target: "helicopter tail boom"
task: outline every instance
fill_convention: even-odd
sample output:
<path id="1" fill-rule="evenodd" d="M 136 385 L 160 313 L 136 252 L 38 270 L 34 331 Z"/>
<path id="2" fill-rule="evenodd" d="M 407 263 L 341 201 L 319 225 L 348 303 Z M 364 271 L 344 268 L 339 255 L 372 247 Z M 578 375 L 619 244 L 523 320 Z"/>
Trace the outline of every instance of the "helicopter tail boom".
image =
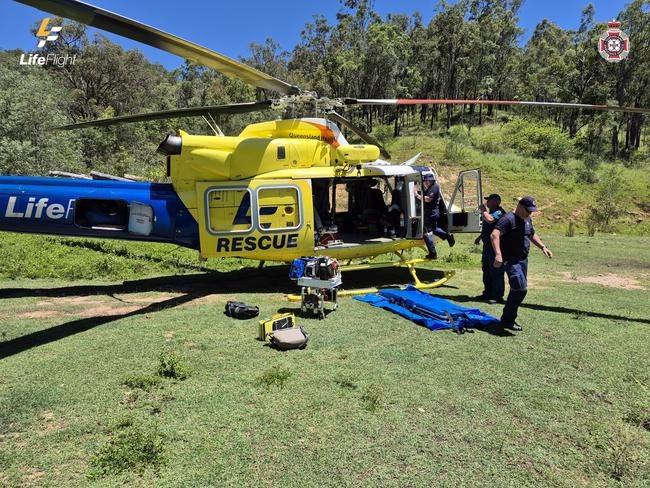
<path id="1" fill-rule="evenodd" d="M 197 223 L 169 184 L 29 177 L 0 177 L 0 231 L 121 239 L 173 243 L 195 249 L 199 248 Z"/>

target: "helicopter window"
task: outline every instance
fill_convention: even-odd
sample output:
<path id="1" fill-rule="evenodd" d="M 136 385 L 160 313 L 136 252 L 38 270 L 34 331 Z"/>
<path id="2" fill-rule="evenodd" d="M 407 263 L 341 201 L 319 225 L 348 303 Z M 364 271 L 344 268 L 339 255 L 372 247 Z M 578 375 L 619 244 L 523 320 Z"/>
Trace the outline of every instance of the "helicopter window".
<path id="1" fill-rule="evenodd" d="M 285 146 L 278 146 L 277 149 L 277 158 L 278 160 L 282 160 L 286 158 L 286 150 Z"/>
<path id="2" fill-rule="evenodd" d="M 212 233 L 236 233 L 247 232 L 253 229 L 251 204 L 252 196 L 252 191 L 247 188 L 211 188 L 206 193 L 206 200 L 207 216 L 209 228 Z"/>
<path id="3" fill-rule="evenodd" d="M 298 188 L 293 186 L 267 186 L 258 188 L 257 192 L 258 208 L 258 219 L 260 230 L 265 231 L 294 230 L 302 227 L 302 216 L 300 210 L 300 196 Z"/>
<path id="4" fill-rule="evenodd" d="M 75 207 L 75 214 L 74 218 L 75 224 L 81 227 L 102 230 L 109 230 L 120 231 L 128 228 L 129 216 L 129 210 L 127 202 L 123 200 L 97 199 L 82 198 L 77 200 Z"/>

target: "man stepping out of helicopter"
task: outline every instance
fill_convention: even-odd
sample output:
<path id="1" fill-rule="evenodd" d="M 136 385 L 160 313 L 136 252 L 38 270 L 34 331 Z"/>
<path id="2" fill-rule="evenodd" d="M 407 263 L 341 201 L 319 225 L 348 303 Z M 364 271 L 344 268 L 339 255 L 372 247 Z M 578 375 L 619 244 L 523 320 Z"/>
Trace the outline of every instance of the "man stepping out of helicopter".
<path id="1" fill-rule="evenodd" d="M 428 250 L 427 259 L 437 259 L 437 253 L 433 239 L 433 235 L 448 241 L 450 247 L 454 247 L 455 241 L 454 236 L 441 228 L 439 223 L 442 215 L 441 208 L 444 209 L 444 205 L 439 184 L 436 182 L 433 174 L 428 173 L 424 175 L 423 186 L 424 184 L 424 192 L 416 191 L 415 197 L 423 202 L 424 208 L 424 232 L 423 239 Z"/>

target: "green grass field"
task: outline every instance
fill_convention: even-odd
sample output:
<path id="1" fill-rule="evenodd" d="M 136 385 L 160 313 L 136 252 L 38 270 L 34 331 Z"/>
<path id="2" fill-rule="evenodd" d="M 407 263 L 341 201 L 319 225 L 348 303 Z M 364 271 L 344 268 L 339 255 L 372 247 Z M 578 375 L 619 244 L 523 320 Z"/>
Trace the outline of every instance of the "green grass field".
<path id="1" fill-rule="evenodd" d="M 33 258 L 26 252 L 22 271 L 7 261 L 0 270 L 0 404 L 0 486 L 113 486 L 129 483 L 140 486 L 648 486 L 650 449 L 650 255 L 647 238 L 598 234 L 594 237 L 542 235 L 557 257 L 546 261 L 537 250 L 531 259 L 531 289 L 519 317 L 526 329 L 518 334 L 478 331 L 460 336 L 448 331 L 431 332 L 399 317 L 348 298 L 324 320 L 298 319 L 313 335 L 306 351 L 276 352 L 256 341 L 257 320 L 235 321 L 222 314 L 225 301 L 235 298 L 259 305 L 264 317 L 297 306 L 284 301 L 284 293 L 294 291 L 285 270 L 237 271 L 243 262 L 222 263 L 220 270 L 200 270 L 184 251 L 153 245 L 93 248 L 92 241 L 65 241 L 4 234 L 2 252 L 43 244 L 44 256 Z M 457 277 L 434 294 L 498 315 L 502 307 L 476 303 L 470 298 L 480 292 L 479 254 L 467 235 L 451 253 L 441 245 L 440 269 L 459 269 Z M 157 376 L 161 353 L 176 366 L 189 376 L 184 380 Z M 344 284 L 407 278 L 401 275 L 344 275 Z M 76 265 L 83 271 L 72 281 L 53 277 Z M 103 260 L 105 268 L 94 281 L 84 274 Z M 42 270 L 44 278 L 27 279 L 28 270 Z M 120 281 L 105 279 L 113 272 Z"/>
<path id="2" fill-rule="evenodd" d="M 491 146 L 504 135 L 498 126 L 472 127 L 472 136 L 450 141 L 419 130 L 405 129 L 402 137 L 386 144 L 397 162 L 420 152 L 437 167 L 447 196 L 460 168 L 482 168 L 485 193 L 501 192 L 507 210 L 524 192 L 536 196 L 542 212 L 536 216 L 536 228 L 557 256 L 548 261 L 535 249 L 530 265 L 530 292 L 521 310 L 522 333 L 478 331 L 460 336 L 448 331 L 430 332 L 399 317 L 347 298 L 324 321 L 298 318 L 313 335 L 307 350 L 279 353 L 256 341 L 257 320 L 235 321 L 222 314 L 226 300 L 239 299 L 260 306 L 263 316 L 298 308 L 283 297 L 294 290 L 285 269 L 254 270 L 255 262 L 233 259 L 198 264 L 195 252 L 164 245 L 20 235 L 0 232 L 0 486 L 113 486 L 129 483 L 139 486 L 422 486 L 650 486 L 650 250 L 648 246 L 650 183 L 648 167 L 619 168 L 625 183 L 616 197 L 620 212 L 610 230 L 625 234 L 585 236 L 585 221 L 597 190 L 615 165 L 605 162 L 595 169 L 593 185 L 577 179 L 581 162 L 569 160 L 569 174 L 555 175 L 544 162 Z M 480 252 L 465 235 L 451 252 L 443 243 L 436 269 L 458 269 L 453 281 L 432 293 L 498 316 L 502 306 L 476 303 L 471 299 L 481 291 Z M 347 288 L 408 281 L 405 270 L 345 274 Z M 564 237 L 573 221 L 575 237 Z"/>

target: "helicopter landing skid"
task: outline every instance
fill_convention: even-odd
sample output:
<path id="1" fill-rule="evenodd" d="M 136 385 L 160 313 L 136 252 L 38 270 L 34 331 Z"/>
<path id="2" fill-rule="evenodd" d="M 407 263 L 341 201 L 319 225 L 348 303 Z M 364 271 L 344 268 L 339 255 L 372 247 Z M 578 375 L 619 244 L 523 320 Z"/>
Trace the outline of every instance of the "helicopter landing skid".
<path id="1" fill-rule="evenodd" d="M 444 271 L 444 275 L 439 279 L 431 282 L 423 282 L 418 277 L 415 265 L 432 261 L 427 259 L 414 259 L 406 260 L 400 255 L 396 253 L 401 261 L 377 263 L 348 264 L 341 266 L 341 272 L 368 269 L 376 269 L 394 267 L 406 267 L 413 278 L 414 283 L 410 285 L 418 289 L 423 290 L 436 288 L 442 286 L 456 274 L 454 270 Z M 338 296 L 362 295 L 379 292 L 381 289 L 390 288 L 395 288 L 404 289 L 410 284 L 401 284 L 397 285 L 389 285 L 381 287 L 374 287 L 358 289 L 338 290 Z M 301 295 L 290 294 L 286 296 L 289 301 L 301 301 Z"/>

